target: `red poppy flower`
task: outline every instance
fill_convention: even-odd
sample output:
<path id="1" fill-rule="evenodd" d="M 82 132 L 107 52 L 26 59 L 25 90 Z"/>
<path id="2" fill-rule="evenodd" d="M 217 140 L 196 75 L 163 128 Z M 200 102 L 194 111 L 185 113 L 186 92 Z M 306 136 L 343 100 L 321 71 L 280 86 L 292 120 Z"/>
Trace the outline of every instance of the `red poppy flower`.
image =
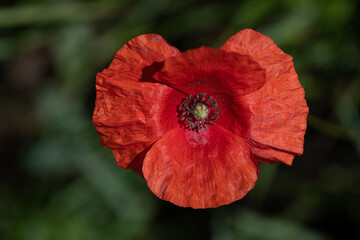
<path id="1" fill-rule="evenodd" d="M 111 148 L 119 166 L 132 169 L 144 177 L 151 191 L 160 198 L 184 207 L 201 208 L 215 207 L 233 202 L 245 196 L 247 192 L 253 188 L 258 176 L 258 161 L 269 163 L 280 162 L 291 165 L 295 155 L 301 155 L 303 151 L 303 141 L 308 110 L 304 96 L 304 91 L 300 84 L 292 62 L 292 57 L 281 51 L 271 39 L 255 31 L 247 29 L 241 31 L 232 37 L 218 50 L 206 46 L 181 53 L 158 34 L 145 34 L 132 39 L 119 50 L 109 67 L 97 75 L 96 86 L 97 95 L 93 121 L 102 143 L 106 147 Z"/>

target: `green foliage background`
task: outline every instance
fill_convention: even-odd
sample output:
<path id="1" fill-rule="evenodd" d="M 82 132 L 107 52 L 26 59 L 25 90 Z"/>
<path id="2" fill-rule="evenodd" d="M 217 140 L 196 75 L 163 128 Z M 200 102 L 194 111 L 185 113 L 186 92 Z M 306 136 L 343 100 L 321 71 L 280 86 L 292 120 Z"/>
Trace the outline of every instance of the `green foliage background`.
<path id="1" fill-rule="evenodd" d="M 31 240 L 56 239 L 62 240 L 95 239 L 212 239 L 216 240 L 255 239 L 360 239 L 360 117 L 359 113 L 360 95 L 359 1 L 353 0 L 260 0 L 256 1 L 146 0 L 61 1 L 57 0 L 2 0 L 0 4 L 0 233 L 0 239 Z M 244 28 L 252 28 L 269 36 L 286 52 L 292 56 L 310 108 L 304 155 L 296 158 L 292 167 L 279 164 L 260 166 L 260 177 L 255 187 L 243 200 L 215 209 L 200 210 L 184 209 L 158 199 L 148 189 L 145 181 L 131 171 L 126 171 L 117 167 L 110 150 L 102 147 L 91 121 L 95 97 L 94 85 L 96 73 L 107 67 L 118 49 L 130 39 L 140 34 L 153 32 L 162 35 L 173 45 L 183 51 L 204 45 L 218 48 L 232 35 Z"/>

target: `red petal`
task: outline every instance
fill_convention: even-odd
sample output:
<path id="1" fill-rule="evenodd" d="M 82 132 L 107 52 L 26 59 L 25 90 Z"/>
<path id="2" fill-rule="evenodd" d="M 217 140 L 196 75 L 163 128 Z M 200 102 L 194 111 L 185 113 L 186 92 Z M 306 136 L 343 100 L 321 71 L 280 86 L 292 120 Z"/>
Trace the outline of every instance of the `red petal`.
<path id="1" fill-rule="evenodd" d="M 290 153 L 284 152 L 280 150 L 267 147 L 267 148 L 256 147 L 252 147 L 252 151 L 254 155 L 255 155 L 257 160 L 265 163 L 270 164 L 275 162 L 279 162 L 279 159 L 284 163 L 291 166 L 294 158 L 294 155 Z"/>
<path id="2" fill-rule="evenodd" d="M 168 131 L 178 125 L 176 113 L 176 106 L 184 96 L 180 93 L 164 85 L 155 83 L 140 82 L 135 84 L 131 81 L 122 81 L 113 76 L 103 76 L 106 74 L 100 73 L 97 79 L 97 93 L 96 106 L 94 112 L 93 121 L 101 141 L 103 145 L 112 149 L 120 167 L 127 168 L 130 163 L 138 154 Z"/>
<path id="3" fill-rule="evenodd" d="M 206 47 L 201 47 L 197 49 L 178 54 L 174 57 L 168 58 L 164 61 L 164 67 L 154 75 L 154 78 L 160 82 L 167 84 L 187 94 L 196 94 L 202 92 L 209 94 L 223 94 L 231 96 L 236 95 L 242 95 L 259 89 L 265 83 L 265 74 L 264 70 L 260 68 L 258 64 L 249 57 L 240 55 L 236 53 L 231 53 Z"/>
<path id="4" fill-rule="evenodd" d="M 122 77 L 129 80 L 138 81 L 142 75 L 144 67 L 152 65 L 155 62 L 160 62 L 164 61 L 167 57 L 173 56 L 179 53 L 178 49 L 169 44 L 164 38 L 159 35 L 153 34 L 145 34 L 136 37 L 132 39 L 123 46 L 116 54 L 113 60 L 108 69 L 112 71 L 116 74 L 122 74 Z"/>
<path id="5" fill-rule="evenodd" d="M 176 110 L 176 106 L 182 99 L 183 95 L 164 85 L 155 83 L 139 82 L 140 79 L 152 77 L 144 71 L 152 72 L 159 67 L 153 63 L 162 61 L 166 58 L 175 54 L 179 51 L 167 43 L 161 36 L 153 34 L 146 34 L 135 38 L 130 41 L 119 50 L 109 68 L 98 74 L 96 84 L 97 95 L 96 100 L 93 121 L 103 145 L 112 149 L 119 166 L 125 168 L 132 167 L 128 165 L 135 159 L 135 157 L 170 129 L 177 125 Z"/>
<path id="6" fill-rule="evenodd" d="M 214 122 L 215 124 L 225 128 L 234 133 L 240 136 L 246 136 L 248 133 L 249 125 L 250 113 L 246 106 L 242 105 L 239 102 L 235 101 L 236 96 L 232 96 L 221 94 L 213 94 L 214 98 L 217 102 L 219 107 L 221 110 L 219 113 L 219 118 Z M 208 126 L 210 128 L 212 127 Z"/>
<path id="7" fill-rule="evenodd" d="M 143 166 L 143 173 L 150 189 L 160 198 L 166 200 L 183 207 L 202 208 L 216 207 L 222 205 L 228 204 L 245 196 L 247 192 L 253 188 L 258 176 L 258 166 L 251 158 L 251 152 L 248 145 L 242 138 L 219 126 L 215 126 L 206 131 L 201 131 L 198 133 L 177 128 L 173 129 L 156 142 L 146 155 Z"/>
<path id="8" fill-rule="evenodd" d="M 304 96 L 304 91 L 300 84 L 292 62 L 292 57 L 286 54 L 281 50 L 277 46 L 271 39 L 264 35 L 250 29 L 246 29 L 236 34 L 227 41 L 221 49 L 222 50 L 251 56 L 262 68 L 266 69 L 266 82 L 262 88 L 255 92 L 240 97 L 239 101 L 249 106 L 251 112 L 249 137 L 259 145 L 252 146 L 252 150 L 260 157 L 265 157 L 273 161 L 280 161 L 290 165 L 292 161 L 289 154 L 295 154 L 300 155 L 303 151 L 303 143 L 306 126 L 306 118 L 308 113 L 308 109 Z"/>

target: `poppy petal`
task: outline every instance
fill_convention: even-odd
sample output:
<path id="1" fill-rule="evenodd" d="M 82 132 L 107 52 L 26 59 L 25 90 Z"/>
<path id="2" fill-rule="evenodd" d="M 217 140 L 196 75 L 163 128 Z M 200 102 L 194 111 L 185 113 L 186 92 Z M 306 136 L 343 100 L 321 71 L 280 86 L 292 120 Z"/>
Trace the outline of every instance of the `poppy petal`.
<path id="1" fill-rule="evenodd" d="M 299 81 L 292 62 L 292 57 L 284 53 L 271 39 L 264 35 L 249 29 L 241 31 L 232 37 L 223 45 L 222 50 L 251 56 L 262 68 L 266 69 L 266 83 L 257 91 L 246 95 L 240 96 L 239 100 L 247 105 L 252 114 L 250 121 L 249 138 L 255 143 L 252 147 L 253 152 L 259 155 L 264 150 L 260 158 L 265 157 L 272 161 L 279 161 L 291 165 L 292 160 L 289 154 L 294 154 L 299 155 L 303 153 L 303 144 L 306 127 L 306 120 L 308 112 L 308 108 L 304 97 L 305 93 Z"/>
<path id="2" fill-rule="evenodd" d="M 142 78 L 141 72 L 133 72 L 134 69 L 128 69 L 127 72 L 123 71 L 125 67 L 119 64 L 117 68 L 107 69 L 97 75 L 96 84 L 96 98 L 93 122 L 99 135 L 103 145 L 112 149 L 119 166 L 127 169 L 132 160 L 140 153 L 170 129 L 177 126 L 176 106 L 184 96 L 180 93 L 169 87 L 158 83 L 140 82 L 134 83 L 134 80 Z"/>
<path id="3" fill-rule="evenodd" d="M 155 34 L 145 34 L 132 39 L 119 50 L 110 66 L 101 73 L 97 74 L 96 87 L 97 93 L 93 121 L 103 145 L 112 149 L 119 166 L 127 169 L 137 155 L 143 151 L 167 131 L 175 126 L 177 120 L 175 111 L 169 111 L 168 108 L 176 109 L 176 104 L 181 101 L 183 95 L 164 85 L 156 83 L 140 82 L 145 76 L 148 81 L 152 76 L 144 73 L 144 69 L 148 68 L 149 72 L 159 68 L 153 63 L 162 61 L 166 58 L 178 53 L 178 50 L 167 43 L 167 41 L 160 36 Z M 164 98 L 166 101 L 166 107 L 164 104 Z"/>
<path id="4" fill-rule="evenodd" d="M 197 208 L 206 208 L 215 207 L 228 204 L 244 197 L 248 191 L 252 189 L 258 177 L 258 166 L 252 158 L 251 151 L 247 143 L 239 136 L 219 126 L 215 126 L 207 131 L 189 131 L 179 128 L 174 128 L 157 141 L 148 152 L 144 160 L 143 167 L 143 173 L 148 185 L 152 192 L 160 198 L 171 202 L 179 206 Z"/>
<path id="5" fill-rule="evenodd" d="M 130 81 L 125 80 L 121 81 L 116 77 L 104 77 L 104 73 L 100 73 L 97 78 L 97 94 L 95 110 L 94 111 L 93 122 L 99 135 L 103 145 L 112 149 L 120 167 L 126 168 L 136 156 L 160 137 L 166 132 L 178 125 L 176 113 L 176 106 L 184 96 L 180 93 L 164 85 L 156 83 L 146 83 L 148 82 L 134 84 Z"/>
<path id="6" fill-rule="evenodd" d="M 255 62 L 249 56 L 245 56 L 235 53 L 231 53 L 207 47 L 200 47 L 200 48 L 180 53 L 173 57 L 167 58 L 164 62 L 164 66 L 159 72 L 155 73 L 154 78 L 158 81 L 173 87 L 187 94 L 196 94 L 202 92 L 209 94 L 241 95 L 255 91 L 261 87 L 265 82 L 265 71 Z"/>
<path id="7" fill-rule="evenodd" d="M 121 74 L 125 80 L 126 79 L 135 81 L 139 80 L 143 72 L 143 68 L 151 65 L 155 62 L 162 62 L 167 58 L 175 55 L 179 53 L 178 49 L 168 43 L 162 36 L 155 34 L 145 34 L 136 37 L 127 42 L 116 54 L 108 69 L 112 71 L 116 74 Z"/>
<path id="8" fill-rule="evenodd" d="M 278 149 L 274 149 L 269 147 L 265 148 L 262 148 L 258 146 L 251 148 L 254 155 L 258 161 L 270 164 L 281 161 L 282 162 L 288 165 L 292 165 L 292 162 L 294 158 L 294 156 L 292 153 L 288 153 Z"/>

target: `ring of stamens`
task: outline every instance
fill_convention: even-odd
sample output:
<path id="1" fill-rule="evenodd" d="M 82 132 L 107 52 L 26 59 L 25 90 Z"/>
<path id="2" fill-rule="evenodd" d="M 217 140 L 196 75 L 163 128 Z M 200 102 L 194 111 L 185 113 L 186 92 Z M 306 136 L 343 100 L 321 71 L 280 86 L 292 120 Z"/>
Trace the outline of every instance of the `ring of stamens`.
<path id="1" fill-rule="evenodd" d="M 178 107 L 178 111 L 179 123 L 183 124 L 187 129 L 198 131 L 203 129 L 207 130 L 207 125 L 215 125 L 214 121 L 219 119 L 219 113 L 221 109 L 218 107 L 218 103 L 214 100 L 212 96 L 206 97 L 206 93 L 200 93 L 194 96 L 191 95 L 187 96 L 181 103 Z"/>

